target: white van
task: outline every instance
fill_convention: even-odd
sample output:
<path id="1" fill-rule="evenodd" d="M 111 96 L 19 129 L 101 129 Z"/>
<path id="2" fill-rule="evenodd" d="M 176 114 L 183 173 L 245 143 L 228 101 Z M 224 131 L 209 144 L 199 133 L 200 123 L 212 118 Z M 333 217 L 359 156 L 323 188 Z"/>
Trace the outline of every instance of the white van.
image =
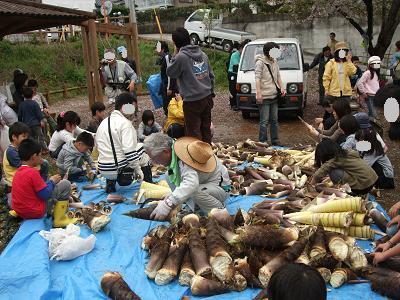
<path id="1" fill-rule="evenodd" d="M 296 111 L 298 115 L 302 116 L 307 100 L 307 72 L 310 66 L 304 63 L 303 55 L 300 43 L 297 38 L 272 38 L 270 39 L 259 39 L 249 43 L 245 47 L 242 53 L 239 65 L 236 85 L 237 93 L 236 99 L 238 107 L 242 112 L 242 116 L 246 119 L 250 117 L 250 113 L 258 111 L 258 107 L 256 104 L 256 89 L 254 68 L 255 66 L 255 56 L 259 54 L 263 54 L 263 47 L 266 42 L 274 42 L 279 45 L 281 52 L 281 56 L 277 59 L 279 64 L 281 77 L 287 92 L 284 103 L 278 106 L 280 111 Z"/>

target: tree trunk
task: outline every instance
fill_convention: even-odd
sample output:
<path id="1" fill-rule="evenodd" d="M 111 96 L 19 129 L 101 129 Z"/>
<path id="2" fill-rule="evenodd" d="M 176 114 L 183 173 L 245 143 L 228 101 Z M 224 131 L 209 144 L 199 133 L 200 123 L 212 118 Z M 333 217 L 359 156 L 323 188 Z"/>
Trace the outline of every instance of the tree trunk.
<path id="1" fill-rule="evenodd" d="M 395 32 L 397 27 L 400 23 L 400 18 L 398 15 L 400 11 L 400 0 L 393 0 L 386 19 L 382 23 L 379 35 L 377 41 L 376 46 L 372 48 L 368 51 L 370 55 L 379 55 L 382 60 L 387 49 L 390 45 Z"/>

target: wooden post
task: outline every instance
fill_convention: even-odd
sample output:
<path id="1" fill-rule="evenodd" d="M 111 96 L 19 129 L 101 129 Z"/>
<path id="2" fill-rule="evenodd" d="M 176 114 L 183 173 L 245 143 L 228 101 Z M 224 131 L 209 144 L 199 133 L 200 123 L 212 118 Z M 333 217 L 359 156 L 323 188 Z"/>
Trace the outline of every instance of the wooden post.
<path id="1" fill-rule="evenodd" d="M 96 101 L 95 98 L 95 91 L 93 82 L 93 78 L 91 74 L 91 62 L 89 52 L 89 47 L 90 49 L 89 42 L 87 28 L 87 27 L 82 26 L 81 29 L 82 38 L 83 42 L 83 54 L 85 69 L 87 85 L 87 88 L 89 100 L 89 106 L 90 106 Z"/>
<path id="2" fill-rule="evenodd" d="M 129 25 L 131 29 L 131 36 L 130 36 L 133 53 L 136 64 L 137 72 L 136 72 L 139 78 L 140 78 L 142 74 L 141 69 L 138 41 L 138 35 L 137 24 L 135 6 L 135 0 L 130 0 L 128 1 L 130 12 L 130 23 Z M 137 92 L 141 93 L 142 87 L 140 82 L 137 86 Z"/>
<path id="3" fill-rule="evenodd" d="M 92 19 L 88 21 L 88 29 L 89 29 L 88 33 L 89 47 L 90 45 L 89 52 L 91 63 L 91 72 L 94 80 L 95 94 L 96 101 L 103 101 L 103 93 L 101 84 L 100 79 L 100 75 L 98 70 L 99 64 L 99 57 L 97 45 L 97 34 L 95 20 Z"/>

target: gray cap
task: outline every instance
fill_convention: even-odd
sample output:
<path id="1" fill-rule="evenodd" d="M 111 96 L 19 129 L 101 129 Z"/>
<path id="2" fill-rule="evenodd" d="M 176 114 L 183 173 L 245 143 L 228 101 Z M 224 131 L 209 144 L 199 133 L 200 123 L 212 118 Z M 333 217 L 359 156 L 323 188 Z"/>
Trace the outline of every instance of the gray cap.
<path id="1" fill-rule="evenodd" d="M 354 115 L 361 129 L 365 129 L 370 128 L 372 127 L 368 114 L 364 112 L 360 112 Z"/>

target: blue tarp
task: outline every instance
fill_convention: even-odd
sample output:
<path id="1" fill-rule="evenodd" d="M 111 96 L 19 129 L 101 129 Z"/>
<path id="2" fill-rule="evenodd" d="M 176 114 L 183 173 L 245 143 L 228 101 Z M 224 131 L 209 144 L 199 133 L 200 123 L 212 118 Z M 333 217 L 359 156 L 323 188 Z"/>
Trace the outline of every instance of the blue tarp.
<path id="1" fill-rule="evenodd" d="M 138 207 L 133 204 L 120 204 L 115 206 L 111 217 L 112 221 L 103 230 L 96 234 L 97 240 L 93 251 L 72 261 L 50 261 L 48 257 L 48 242 L 37 233 L 41 230 L 49 230 L 52 222 L 48 219 L 29 220 L 23 222 L 19 230 L 0 257 L 0 299 L 69 299 L 107 299 L 100 287 L 100 281 L 103 274 L 108 271 L 117 271 L 121 273 L 128 284 L 143 300 L 154 299 L 180 299 L 185 295 L 191 295 L 189 288 L 180 286 L 177 281 L 165 286 L 158 286 L 146 277 L 144 270 L 145 263 L 147 259 L 147 252 L 142 250 L 140 246 L 143 236 L 152 228 L 160 224 L 159 222 L 134 219 L 120 214 Z M 346 285 L 338 289 L 329 288 L 328 299 L 334 300 L 345 299 L 386 299 L 371 291 L 370 284 Z M 253 203 L 266 199 L 256 196 L 239 196 L 230 198 L 227 203 L 228 210 L 233 214 L 238 208 L 249 209 Z M 241 293 L 235 292 L 209 297 L 193 297 L 193 299 L 216 299 L 220 300 L 251 299 L 260 291 L 256 289 L 247 289 Z M 106 194 L 102 189 L 92 191 L 83 191 L 81 199 L 85 203 L 92 201 L 97 202 L 106 198 Z M 138 184 L 129 187 L 119 188 L 118 193 L 131 198 L 138 188 Z M 85 225 L 81 225 L 81 236 L 86 237 L 92 233 Z M 359 241 L 360 246 L 371 252 L 371 245 L 369 241 Z"/>

